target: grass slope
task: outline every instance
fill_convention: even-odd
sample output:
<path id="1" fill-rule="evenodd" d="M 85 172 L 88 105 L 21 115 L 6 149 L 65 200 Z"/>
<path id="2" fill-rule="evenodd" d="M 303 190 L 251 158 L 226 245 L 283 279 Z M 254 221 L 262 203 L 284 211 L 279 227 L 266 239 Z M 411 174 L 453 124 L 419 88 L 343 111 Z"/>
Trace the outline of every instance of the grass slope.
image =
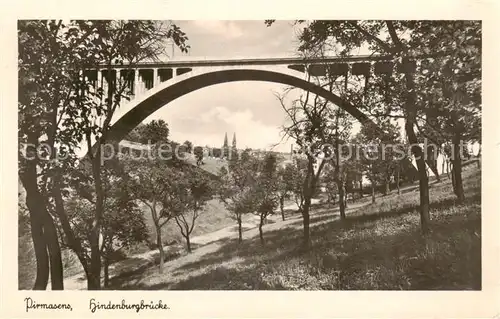
<path id="1" fill-rule="evenodd" d="M 195 222 L 195 226 L 191 235 L 193 237 L 216 231 L 227 226 L 236 225 L 236 222 L 231 217 L 230 213 L 218 199 L 213 199 L 208 201 L 204 210 Z M 174 220 L 170 220 L 162 229 L 163 242 L 168 243 L 175 242 L 180 243 L 184 243 L 184 240 L 177 225 Z M 149 239 L 152 243 L 156 242 L 156 233 L 150 210 L 147 206 L 141 204 L 141 209 L 143 210 L 146 223 L 149 230 Z"/>
<path id="2" fill-rule="evenodd" d="M 256 234 L 239 245 L 234 239 L 198 248 L 194 253 L 168 262 L 163 276 L 158 274 L 156 266 L 141 269 L 131 275 L 113 280 L 114 289 L 228 289 L 347 290 L 450 290 L 481 290 L 481 214 L 480 172 L 474 167 L 468 167 L 463 173 L 467 200 L 462 204 L 457 204 L 448 179 L 431 186 L 431 233 L 424 238 L 420 233 L 418 207 L 419 191 L 410 191 L 404 194 L 387 196 L 354 212 L 349 212 L 347 221 L 341 222 L 335 209 L 316 207 L 313 215 L 314 223 L 311 228 L 312 250 L 306 254 L 299 250 L 302 233 L 300 219 L 288 224 L 274 224 L 265 231 L 266 244 L 262 247 Z"/>

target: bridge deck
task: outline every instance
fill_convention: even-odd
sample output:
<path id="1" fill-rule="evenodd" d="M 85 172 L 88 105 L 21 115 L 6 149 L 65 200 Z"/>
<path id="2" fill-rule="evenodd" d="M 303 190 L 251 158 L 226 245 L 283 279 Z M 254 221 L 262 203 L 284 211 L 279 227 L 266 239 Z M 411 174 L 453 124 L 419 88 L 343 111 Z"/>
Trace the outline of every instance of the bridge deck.
<path id="1" fill-rule="evenodd" d="M 319 57 L 315 58 L 293 57 L 254 58 L 228 59 L 189 60 L 176 60 L 156 62 L 142 62 L 135 66 L 143 68 L 148 67 L 152 68 L 173 67 L 199 67 L 208 66 L 259 65 L 279 65 L 302 64 L 323 64 L 342 63 L 365 62 L 372 62 L 392 60 L 395 57 L 388 55 L 357 55 L 359 56 L 341 57 L 337 56 Z M 130 66 L 127 63 L 122 65 L 111 65 L 112 68 L 126 68 Z M 101 67 L 109 67 L 111 66 L 104 63 Z"/>

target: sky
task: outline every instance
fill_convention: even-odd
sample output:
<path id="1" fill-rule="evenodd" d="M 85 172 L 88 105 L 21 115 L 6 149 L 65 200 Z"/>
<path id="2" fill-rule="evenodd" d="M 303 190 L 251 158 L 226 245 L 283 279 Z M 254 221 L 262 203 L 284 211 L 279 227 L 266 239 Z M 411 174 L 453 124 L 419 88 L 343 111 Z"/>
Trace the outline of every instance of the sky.
<path id="1" fill-rule="evenodd" d="M 178 142 L 191 141 L 195 145 L 221 147 L 226 131 L 230 143 L 235 132 L 238 148 L 268 149 L 282 139 L 282 127 L 286 116 L 273 92 L 283 92 L 283 85 L 267 82 L 246 81 L 221 84 L 200 89 L 177 99 L 163 107 L 146 119 L 145 123 L 155 119 L 164 119 L 170 127 L 170 138 Z M 174 50 L 173 59 L 185 59 L 189 57 L 195 59 L 216 58 L 293 56 L 297 46 L 297 28 L 293 26 L 292 21 L 278 21 L 271 27 L 266 27 L 263 20 L 248 21 L 195 20 L 191 21 L 174 21 L 188 36 L 191 49 L 187 55 Z M 278 145 L 273 149 L 284 151 L 290 150 L 291 139 Z"/>

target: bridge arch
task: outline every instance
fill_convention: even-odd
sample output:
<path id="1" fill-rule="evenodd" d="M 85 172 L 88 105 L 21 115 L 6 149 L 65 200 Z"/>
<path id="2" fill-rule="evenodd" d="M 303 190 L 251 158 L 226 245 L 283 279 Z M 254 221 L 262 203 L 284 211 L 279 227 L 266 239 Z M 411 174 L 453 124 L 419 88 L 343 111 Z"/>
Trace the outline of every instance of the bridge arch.
<path id="1" fill-rule="evenodd" d="M 293 75 L 287 74 L 283 72 L 271 70 L 246 69 L 215 70 L 200 74 L 189 74 L 195 72 L 190 72 L 183 75 L 173 82 L 167 81 L 141 99 L 132 100 L 128 106 L 130 110 L 117 120 L 110 129 L 108 137 L 110 141 L 120 141 L 134 128 L 157 110 L 178 98 L 189 93 L 202 88 L 218 84 L 242 81 L 249 81 L 272 82 L 288 85 L 303 89 L 322 97 L 347 111 L 363 125 L 372 125 L 376 126 L 374 122 L 358 109 L 337 95 L 315 84 Z"/>

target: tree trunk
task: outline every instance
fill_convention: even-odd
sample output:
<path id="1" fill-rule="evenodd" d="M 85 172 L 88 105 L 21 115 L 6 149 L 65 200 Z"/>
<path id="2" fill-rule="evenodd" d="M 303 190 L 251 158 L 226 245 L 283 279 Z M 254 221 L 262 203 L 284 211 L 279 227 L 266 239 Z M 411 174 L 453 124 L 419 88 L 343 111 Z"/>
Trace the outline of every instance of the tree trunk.
<path id="1" fill-rule="evenodd" d="M 64 283 L 62 260 L 61 251 L 57 232 L 52 218 L 48 212 L 45 216 L 44 228 L 44 232 L 49 253 L 50 261 L 51 287 L 52 290 L 64 290 Z"/>
<path id="2" fill-rule="evenodd" d="M 363 189 L 362 176 L 361 179 L 359 182 L 360 192 L 359 191 L 360 195 L 360 198 L 363 198 Z"/>
<path id="3" fill-rule="evenodd" d="M 91 267 L 89 267 L 89 272 L 87 276 L 87 289 L 90 290 L 100 290 L 101 286 L 100 285 L 100 268 L 99 271 L 96 271 L 95 267 L 92 267 L 92 263 L 91 262 Z"/>
<path id="4" fill-rule="evenodd" d="M 69 220 L 64 208 L 64 204 L 63 200 L 60 186 L 59 181 L 60 176 L 56 176 L 54 180 L 53 195 L 55 202 L 55 209 L 58 217 L 63 229 L 66 239 L 67 243 L 77 256 L 86 274 L 88 274 L 88 264 L 84 254 L 83 248 L 81 242 L 76 238 L 69 222 Z"/>
<path id="5" fill-rule="evenodd" d="M 426 234 L 429 233 L 430 214 L 429 213 L 429 192 L 428 177 L 426 171 L 426 165 L 422 148 L 418 145 L 418 141 L 413 129 L 413 122 L 407 119 L 405 126 L 405 130 L 410 144 L 413 144 L 412 152 L 416 159 L 417 167 L 419 175 L 420 206 L 420 211 L 421 227 L 422 233 Z"/>
<path id="6" fill-rule="evenodd" d="M 26 191 L 26 201 L 30 214 L 30 220 L 33 244 L 37 261 L 37 275 L 33 289 L 36 290 L 45 290 L 47 286 L 49 270 L 51 274 L 51 282 L 52 290 L 63 290 L 63 272 L 61 252 L 56 229 L 52 218 L 45 205 L 45 201 L 38 190 L 36 161 L 32 160 L 27 160 L 24 173 L 20 174 L 21 180 Z M 31 137 L 29 141 L 36 146 Z"/>
<path id="7" fill-rule="evenodd" d="M 159 251 L 159 272 L 160 274 L 164 272 L 163 271 L 164 259 L 165 259 L 163 246 L 161 232 L 161 228 L 158 222 L 159 221 L 155 221 L 156 231 L 157 242 L 157 246 Z"/>
<path id="8" fill-rule="evenodd" d="M 94 218 L 92 227 L 89 238 L 91 253 L 90 270 L 88 280 L 88 290 L 100 290 L 101 286 L 101 256 L 99 242 L 101 222 L 104 209 L 104 191 L 102 187 L 101 170 L 101 158 L 100 145 L 97 149 L 95 156 L 92 161 L 92 171 L 94 180 L 96 196 L 96 201 Z"/>
<path id="9" fill-rule="evenodd" d="M 161 234 L 162 228 L 158 215 L 156 211 L 156 201 L 153 201 L 153 202 L 150 207 L 151 212 L 156 234 L 156 242 L 159 253 L 159 274 L 163 273 L 163 268 L 165 256 L 164 257 L 164 252 L 162 238 L 162 232 Z"/>
<path id="10" fill-rule="evenodd" d="M 419 178 L 420 204 L 421 229 L 423 234 L 429 233 L 430 214 L 429 213 L 429 193 L 428 176 L 426 173 L 426 165 L 424 155 L 422 149 L 418 144 L 418 140 L 414 131 L 414 126 L 416 122 L 416 108 L 417 98 L 415 85 L 413 75 L 409 73 L 405 73 L 405 78 L 407 94 L 404 108 L 406 112 L 405 121 L 405 131 L 409 144 L 413 145 L 412 152 L 416 160 Z M 389 33 L 396 47 L 400 52 L 404 52 L 404 47 L 399 39 L 392 23 L 388 20 L 387 24 Z M 409 64 L 410 62 L 409 57 L 403 57 L 403 64 Z"/>
<path id="11" fill-rule="evenodd" d="M 453 191 L 456 196 L 457 194 L 457 188 L 456 181 L 455 170 L 453 166 L 455 164 L 453 160 L 452 159 L 451 175 Z"/>
<path id="12" fill-rule="evenodd" d="M 453 167 L 452 174 L 454 178 L 455 193 L 457 197 L 459 202 L 464 202 L 465 198 L 462 179 L 462 163 L 460 151 L 460 147 L 461 137 L 459 133 L 456 133 L 453 140 L 454 155 L 452 160 L 453 162 Z"/>
<path id="13" fill-rule="evenodd" d="M 308 250 L 309 250 L 311 246 L 310 237 L 310 220 L 309 211 L 311 202 L 311 198 L 305 198 L 304 203 L 304 204 L 301 209 L 301 211 L 303 219 L 303 249 Z"/>
<path id="14" fill-rule="evenodd" d="M 109 262 L 108 258 L 105 257 L 104 260 L 104 288 L 108 288 L 109 286 Z"/>
<path id="15" fill-rule="evenodd" d="M 346 218 L 345 211 L 345 204 L 346 204 L 345 200 L 345 196 L 344 191 L 345 191 L 343 183 L 339 181 L 338 183 L 339 197 L 339 208 L 340 216 L 341 220 L 344 220 Z"/>
<path id="16" fill-rule="evenodd" d="M 91 260 L 88 279 L 88 290 L 100 290 L 101 286 L 100 277 L 101 279 L 101 262 L 99 244 L 99 228 L 94 225 L 89 238 L 90 245 L 91 251 Z"/>
<path id="17" fill-rule="evenodd" d="M 186 238 L 186 242 L 188 253 L 191 253 L 192 252 L 190 240 L 190 236 L 189 233 L 186 233 L 185 240 Z"/>
<path id="18" fill-rule="evenodd" d="M 345 209 L 347 209 L 348 205 L 348 191 L 345 187 L 344 190 L 345 188 L 344 201 L 344 217 L 345 215 Z"/>
<path id="19" fill-rule="evenodd" d="M 400 170 L 401 170 L 399 166 L 398 165 L 397 174 L 396 180 L 398 195 L 402 194 L 401 193 L 400 188 Z"/>
<path id="20" fill-rule="evenodd" d="M 444 174 L 445 172 L 445 159 L 443 154 L 442 169 L 441 174 Z"/>
<path id="21" fill-rule="evenodd" d="M 479 144 L 479 148 L 477 156 L 476 156 L 478 161 L 477 162 L 477 166 L 480 170 L 481 168 L 481 158 L 482 146 L 483 145 Z"/>
<path id="22" fill-rule="evenodd" d="M 417 160 L 417 164 L 419 171 L 419 178 L 420 200 L 420 206 L 421 228 L 423 233 L 426 234 L 429 232 L 430 215 L 429 210 L 429 191 L 428 178 L 425 169 L 425 162 L 423 158 Z"/>
<path id="23" fill-rule="evenodd" d="M 386 179 L 385 181 L 384 196 L 388 196 L 386 195 L 390 194 L 390 182 Z"/>
<path id="24" fill-rule="evenodd" d="M 27 190 L 27 205 L 30 211 L 30 215 L 31 233 L 35 252 L 37 273 L 36 271 L 36 278 L 33 290 L 46 290 L 48 282 L 49 274 L 49 261 L 47 249 L 43 231 L 43 225 L 41 220 L 36 211 L 36 208 L 32 207 L 29 193 Z"/>
<path id="25" fill-rule="evenodd" d="M 372 203 L 375 203 L 375 186 L 373 180 L 371 183 L 371 189 L 372 199 Z"/>
<path id="26" fill-rule="evenodd" d="M 279 200 L 280 202 L 280 209 L 282 217 L 282 220 L 285 221 L 284 206 L 284 196 L 281 196 Z"/>
<path id="27" fill-rule="evenodd" d="M 242 223 L 241 216 L 240 216 L 237 218 L 238 226 L 239 243 L 242 243 Z"/>
<path id="28" fill-rule="evenodd" d="M 437 161 L 433 159 L 428 159 L 426 162 L 429 169 L 433 172 L 436 177 L 437 182 L 439 183 L 440 181 L 440 177 L 439 173 L 437 169 Z"/>
<path id="29" fill-rule="evenodd" d="M 260 240 L 262 245 L 264 245 L 264 241 L 263 232 L 262 228 L 264 223 L 265 217 L 262 213 L 260 216 L 259 230 L 259 234 Z"/>

